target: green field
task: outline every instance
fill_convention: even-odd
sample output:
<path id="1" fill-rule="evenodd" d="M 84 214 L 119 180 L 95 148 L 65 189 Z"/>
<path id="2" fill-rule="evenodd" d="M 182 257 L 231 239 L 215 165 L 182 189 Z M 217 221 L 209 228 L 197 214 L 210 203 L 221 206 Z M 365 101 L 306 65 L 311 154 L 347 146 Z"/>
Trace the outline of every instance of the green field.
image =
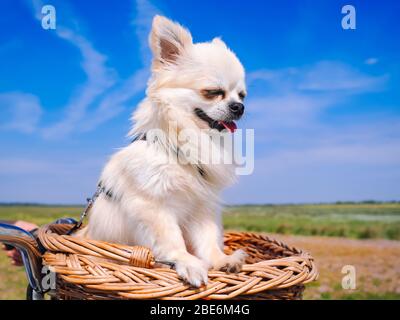
<path id="1" fill-rule="evenodd" d="M 347 203 L 343 204 L 290 205 L 243 206 L 231 207 L 227 209 L 224 218 L 224 228 L 259 232 L 269 232 L 281 234 L 310 235 L 316 235 L 355 238 L 359 239 L 380 238 L 395 240 L 400 240 L 400 203 Z"/>
<path id="2" fill-rule="evenodd" d="M 253 206 L 238 206 L 225 208 L 224 225 L 226 229 L 284 234 L 333 236 L 363 239 L 374 238 L 381 238 L 395 240 L 400 240 L 400 203 L 350 203 L 348 204 L 326 204 L 304 205 L 275 205 Z M 0 220 L 24 220 L 34 222 L 40 225 L 50 222 L 62 217 L 72 217 L 78 219 L 82 208 L 78 207 L 27 206 L 0 206 Z"/>
<path id="3" fill-rule="evenodd" d="M 306 290 L 305 299 L 355 299 L 359 298 L 382 299 L 386 298 L 400 299 L 400 285 L 394 282 L 400 277 L 392 272 L 398 269 L 391 263 L 400 263 L 396 257 L 400 255 L 400 242 L 387 240 L 400 240 L 400 203 L 346 203 L 344 204 L 288 205 L 244 206 L 228 207 L 224 212 L 224 228 L 231 230 L 237 230 L 272 233 L 282 237 L 284 241 L 288 241 L 307 249 L 318 259 L 321 273 L 319 282 L 313 284 Z M 41 225 L 63 217 L 79 218 L 82 207 L 28 206 L 2 205 L 0 209 L 0 220 L 25 220 Z M 25 275 L 22 267 L 15 267 L 11 265 L 8 258 L 0 251 L 0 299 L 23 299 L 26 285 Z M 363 265 L 363 278 L 360 283 L 361 291 L 351 293 L 341 291 L 340 286 L 340 267 L 342 263 L 341 258 L 344 264 L 346 259 L 354 259 L 353 263 Z M 379 261 L 387 261 L 387 266 L 370 257 L 378 250 L 381 257 Z M 369 278 L 369 272 L 373 269 L 374 273 L 380 275 L 383 279 Z M 312 237 L 295 237 L 291 235 L 303 235 Z M 332 267 L 336 262 L 337 270 Z M 328 245 L 331 249 L 325 250 Z"/>

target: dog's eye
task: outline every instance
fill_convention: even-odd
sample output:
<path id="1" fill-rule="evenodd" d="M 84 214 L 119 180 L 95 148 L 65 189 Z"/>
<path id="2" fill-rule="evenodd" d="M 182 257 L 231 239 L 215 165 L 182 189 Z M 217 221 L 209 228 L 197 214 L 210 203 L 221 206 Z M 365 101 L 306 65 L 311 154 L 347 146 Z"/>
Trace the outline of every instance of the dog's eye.
<path id="1" fill-rule="evenodd" d="M 243 99 L 247 96 L 246 95 L 244 92 L 240 92 L 238 95 L 241 100 L 245 100 Z"/>
<path id="2" fill-rule="evenodd" d="M 202 95 L 207 99 L 213 99 L 217 97 L 222 97 L 222 100 L 225 96 L 225 91 L 221 89 L 205 89 L 201 91 Z"/>

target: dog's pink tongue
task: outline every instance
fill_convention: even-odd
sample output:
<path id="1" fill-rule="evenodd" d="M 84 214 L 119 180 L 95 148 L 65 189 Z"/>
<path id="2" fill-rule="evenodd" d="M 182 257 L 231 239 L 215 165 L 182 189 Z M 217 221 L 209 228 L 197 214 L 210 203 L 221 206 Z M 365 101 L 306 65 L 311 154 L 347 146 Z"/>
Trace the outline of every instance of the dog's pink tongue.
<path id="1" fill-rule="evenodd" d="M 220 125 L 221 124 L 228 130 L 232 133 L 237 129 L 236 123 L 232 121 L 233 122 L 228 122 L 220 121 Z"/>

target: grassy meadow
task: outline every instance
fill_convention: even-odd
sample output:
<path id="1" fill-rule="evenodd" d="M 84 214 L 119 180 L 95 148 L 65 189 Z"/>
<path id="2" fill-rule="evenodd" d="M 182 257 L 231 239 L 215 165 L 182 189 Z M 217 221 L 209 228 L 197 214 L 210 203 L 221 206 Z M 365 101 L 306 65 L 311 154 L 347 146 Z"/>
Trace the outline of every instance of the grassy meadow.
<path id="1" fill-rule="evenodd" d="M 375 203 L 354 203 L 299 205 L 236 206 L 226 208 L 224 215 L 224 225 L 226 229 L 259 232 L 265 232 L 292 245 L 309 251 L 315 258 L 320 270 L 320 280 L 306 288 L 304 299 L 400 299 L 400 229 L 400 203 Z M 25 220 L 41 225 L 63 217 L 79 217 L 82 207 L 20 205 L 1 205 L 0 210 L 0 220 Z M 24 299 L 26 281 L 23 268 L 12 266 L 3 252 L 0 252 L 0 299 Z M 348 291 L 341 288 L 341 266 L 352 263 L 361 271 L 357 279 L 357 290 Z"/>
<path id="2" fill-rule="evenodd" d="M 266 232 L 282 234 L 305 235 L 316 236 L 316 235 L 340 237 L 363 239 L 380 238 L 394 240 L 400 240 L 400 203 L 344 203 L 342 204 L 287 205 L 243 206 L 231 207 L 227 209 L 224 218 L 224 222 L 225 228 L 258 232 Z"/>

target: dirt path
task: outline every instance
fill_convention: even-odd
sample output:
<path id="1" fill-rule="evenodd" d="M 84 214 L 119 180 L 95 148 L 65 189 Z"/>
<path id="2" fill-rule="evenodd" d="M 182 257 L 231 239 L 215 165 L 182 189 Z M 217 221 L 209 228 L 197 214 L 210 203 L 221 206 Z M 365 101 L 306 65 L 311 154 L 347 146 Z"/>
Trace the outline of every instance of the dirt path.
<path id="1" fill-rule="evenodd" d="M 390 298 L 400 299 L 400 241 L 380 240 L 359 240 L 342 238 L 324 237 L 290 236 L 282 235 L 270 235 L 274 238 L 296 247 L 301 248 L 311 253 L 315 259 L 320 272 L 319 280 L 317 284 L 309 287 L 306 291 L 305 298 L 311 299 L 330 298 Z M 340 273 L 344 265 L 351 265 L 355 267 L 356 273 L 356 290 L 344 290 L 341 285 L 342 279 L 345 274 Z"/>

